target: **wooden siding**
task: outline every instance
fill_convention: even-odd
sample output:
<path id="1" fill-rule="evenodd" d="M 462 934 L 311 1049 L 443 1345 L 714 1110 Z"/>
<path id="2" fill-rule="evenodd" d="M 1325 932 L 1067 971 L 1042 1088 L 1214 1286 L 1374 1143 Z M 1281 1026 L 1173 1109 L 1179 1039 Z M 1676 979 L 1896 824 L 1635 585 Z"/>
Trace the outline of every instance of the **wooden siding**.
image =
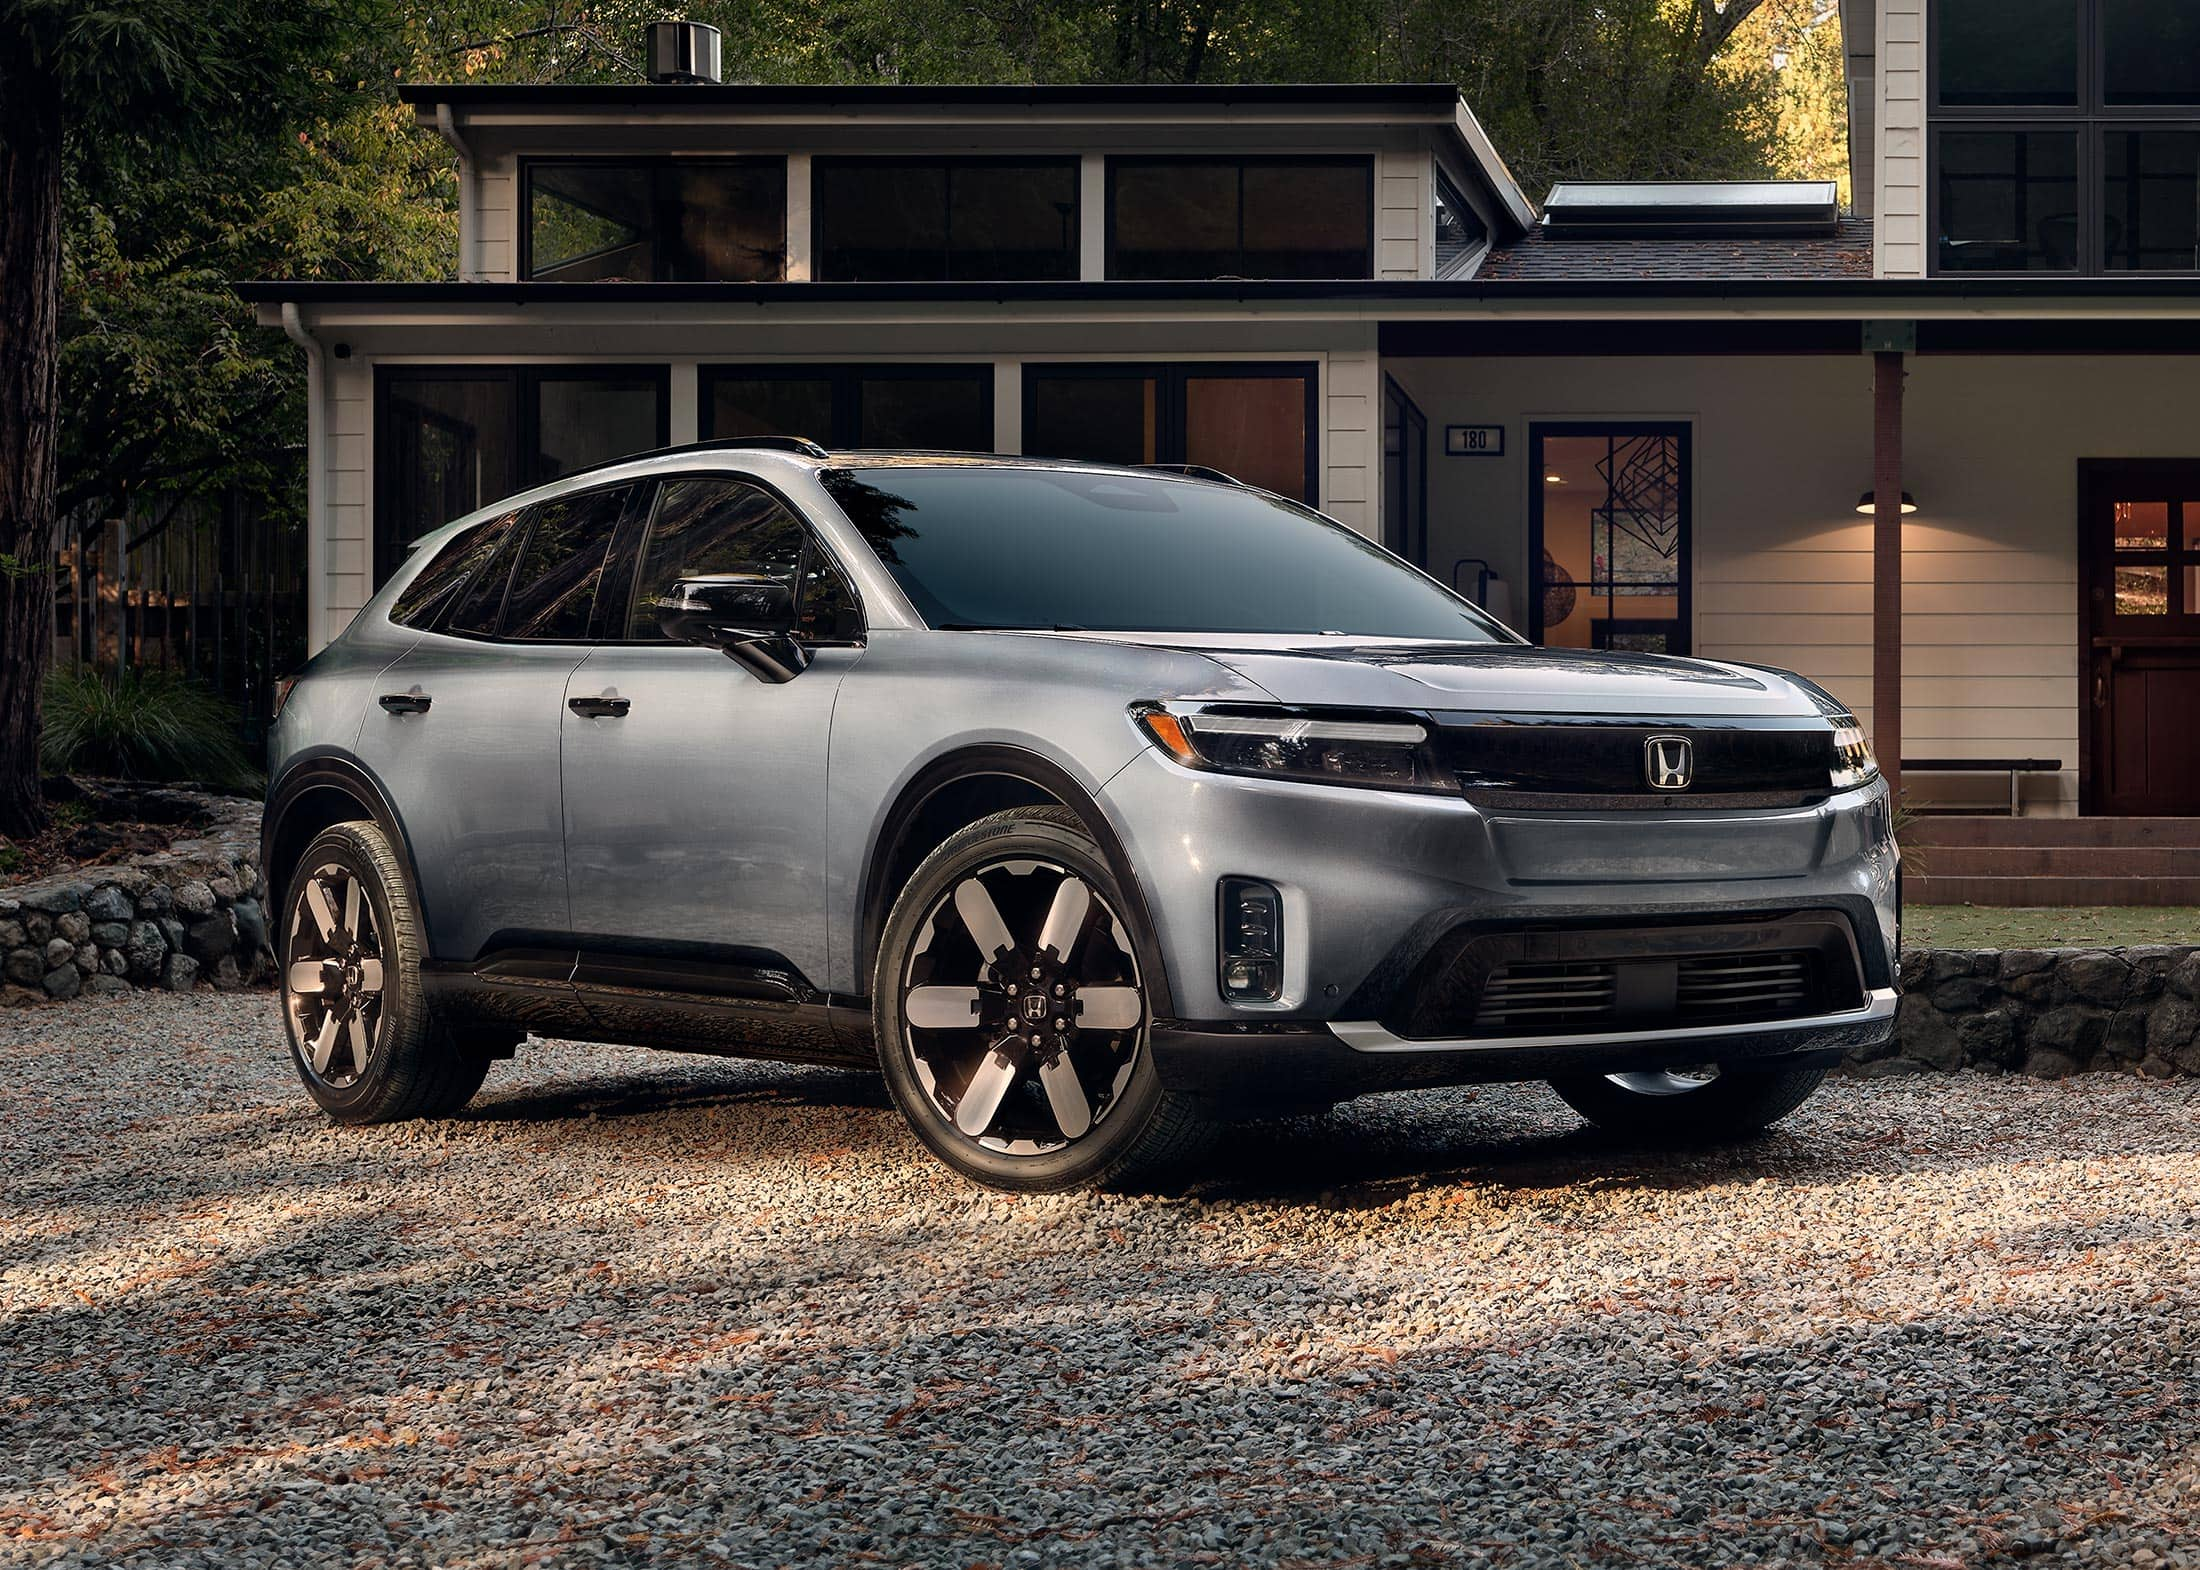
<path id="1" fill-rule="evenodd" d="M 1878 197 L 1875 221 L 1875 273 L 1884 278 L 1924 277 L 1928 269 L 1925 45 L 1927 0 L 1879 0 L 1875 141 L 1878 160 Z"/>

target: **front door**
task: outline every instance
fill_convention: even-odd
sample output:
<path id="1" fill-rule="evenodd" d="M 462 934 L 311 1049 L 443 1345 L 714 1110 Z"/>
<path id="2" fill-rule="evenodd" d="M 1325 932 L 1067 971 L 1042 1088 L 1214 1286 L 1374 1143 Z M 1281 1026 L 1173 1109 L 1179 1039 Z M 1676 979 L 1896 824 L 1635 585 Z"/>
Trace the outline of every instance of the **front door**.
<path id="1" fill-rule="evenodd" d="M 2200 814 L 2200 460 L 2088 462 L 2081 467 L 2081 608 L 2084 734 L 2081 811 L 2112 815 L 2171 816 Z"/>
<path id="2" fill-rule="evenodd" d="M 1675 654 L 1690 653 L 1690 428 L 1680 423 L 1533 424 L 1530 435 L 1529 629 L 1533 640 L 1551 646 Z"/>

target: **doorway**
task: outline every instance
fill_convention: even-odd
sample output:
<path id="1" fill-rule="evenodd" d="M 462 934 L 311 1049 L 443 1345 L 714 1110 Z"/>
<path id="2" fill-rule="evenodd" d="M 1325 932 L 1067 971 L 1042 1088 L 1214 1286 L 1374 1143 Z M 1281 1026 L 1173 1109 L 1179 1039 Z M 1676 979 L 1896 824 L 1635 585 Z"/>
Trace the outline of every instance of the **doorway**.
<path id="1" fill-rule="evenodd" d="M 1690 428 L 1686 423 L 1628 422 L 1585 424 L 1535 424 L 1530 427 L 1529 631 L 1533 641 L 1553 646 L 1685 655 L 1690 651 Z"/>
<path id="2" fill-rule="evenodd" d="M 1383 544 L 1392 552 L 1426 570 L 1428 505 L 1428 424 L 1424 413 L 1392 377 L 1384 376 L 1384 493 L 1382 515 Z"/>
<path id="3" fill-rule="evenodd" d="M 2080 463 L 2080 618 L 2082 655 L 2080 807 L 2087 815 L 2200 816 L 2200 601 L 2200 460 L 2102 461 Z"/>

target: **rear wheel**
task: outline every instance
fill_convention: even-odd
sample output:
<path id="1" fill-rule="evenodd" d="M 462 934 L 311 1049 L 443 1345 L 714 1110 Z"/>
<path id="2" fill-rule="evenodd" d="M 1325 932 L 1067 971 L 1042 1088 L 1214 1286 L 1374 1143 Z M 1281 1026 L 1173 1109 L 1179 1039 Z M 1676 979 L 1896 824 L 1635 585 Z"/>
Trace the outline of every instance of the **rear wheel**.
<path id="1" fill-rule="evenodd" d="M 1012 1190 L 1055 1190 L 1100 1184 L 1181 1159 L 1197 1147 L 1206 1128 L 1191 1103 L 1160 1088 L 1147 1046 L 1151 994 L 1139 955 L 1149 951 L 1102 853 L 1073 813 L 1035 806 L 996 814 L 953 835 L 924 861 L 896 901 L 880 946 L 873 991 L 879 1053 L 892 1095 L 918 1136 L 949 1165 L 978 1182 Z"/>
<path id="2" fill-rule="evenodd" d="M 1683 1141 L 1706 1141 L 1737 1138 L 1762 1130 L 1794 1111 L 1817 1089 L 1828 1073 L 1824 1068 L 1754 1069 L 1706 1064 L 1695 1068 L 1566 1077 L 1550 1081 L 1553 1089 L 1577 1112 L 1601 1128 L 1637 1137 Z"/>
<path id="3" fill-rule="evenodd" d="M 447 1115 L 465 1106 L 482 1084 L 493 1055 L 510 1055 L 503 1042 L 454 1035 L 431 1016 L 419 985 L 421 922 L 401 863 L 383 832 L 371 822 L 350 822 L 326 828 L 307 846 L 287 891 L 281 932 L 285 1021 L 295 1065 L 313 1101 L 338 1122 L 371 1123 Z"/>

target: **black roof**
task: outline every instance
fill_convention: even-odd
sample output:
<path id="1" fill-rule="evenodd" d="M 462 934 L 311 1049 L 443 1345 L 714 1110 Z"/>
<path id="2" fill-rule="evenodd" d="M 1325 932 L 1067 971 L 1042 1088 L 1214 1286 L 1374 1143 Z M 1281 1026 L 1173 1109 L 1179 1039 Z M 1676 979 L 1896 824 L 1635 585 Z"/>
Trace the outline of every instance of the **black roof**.
<path id="1" fill-rule="evenodd" d="M 814 85 L 760 84 L 586 84 L 412 83 L 399 86 L 400 100 L 415 105 L 534 107 L 582 106 L 827 107 L 850 105 L 996 108 L 1147 105 L 1190 108 L 1226 108 L 1240 105 L 1353 108 L 1409 106 L 1447 115 L 1460 100 L 1452 84 L 848 84 Z"/>
<path id="2" fill-rule="evenodd" d="M 1475 281 L 1496 284 L 1593 284 L 1624 295 L 1676 282 L 1756 283 L 1761 284 L 1872 280 L 1872 223 L 1868 218 L 1842 217 L 1831 234 L 1569 237 L 1538 227 L 1517 241 L 1490 253 Z M 1915 280 L 1884 280 L 1887 289 L 1914 288 Z M 2031 292 L 2046 292 L 2035 282 Z M 2068 289 L 2071 280 L 2056 280 Z"/>

